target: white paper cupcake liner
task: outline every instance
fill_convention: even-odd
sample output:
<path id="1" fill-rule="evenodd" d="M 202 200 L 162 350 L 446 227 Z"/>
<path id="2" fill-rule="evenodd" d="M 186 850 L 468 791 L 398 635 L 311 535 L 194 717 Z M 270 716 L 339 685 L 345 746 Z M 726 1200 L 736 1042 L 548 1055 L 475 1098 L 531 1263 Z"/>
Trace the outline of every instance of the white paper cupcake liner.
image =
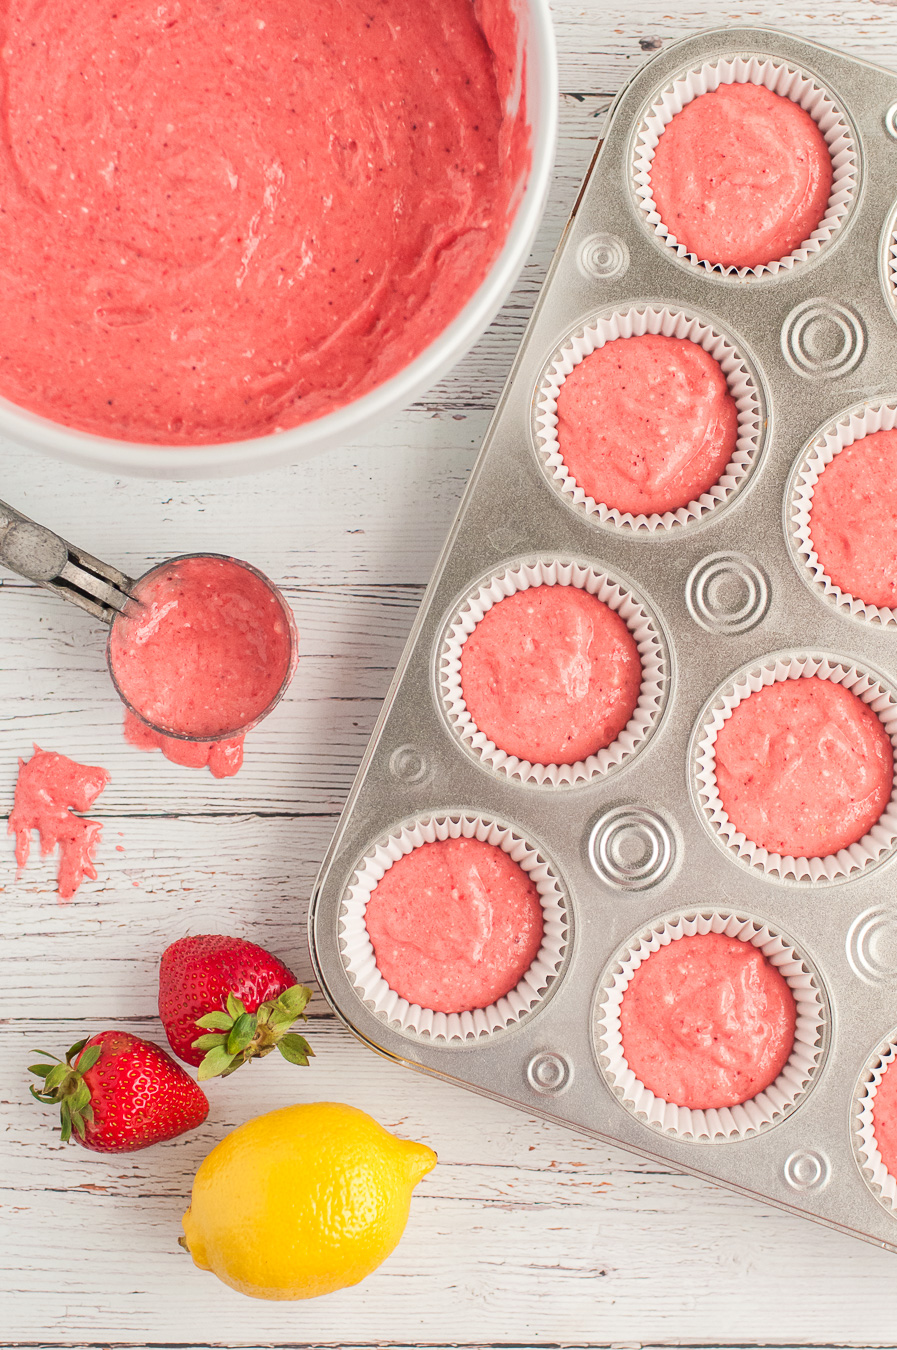
<path id="1" fill-rule="evenodd" d="M 450 622 L 441 641 L 438 664 L 438 678 L 443 707 L 448 723 L 463 744 L 490 768 L 523 782 L 552 787 L 577 785 L 605 775 L 631 760 L 655 731 L 667 700 L 669 658 L 657 619 L 633 589 L 607 573 L 570 559 L 538 558 L 510 566 L 492 575 L 467 596 Z M 584 760 L 564 765 L 532 763 L 505 752 L 475 725 L 464 701 L 460 670 L 464 644 L 482 618 L 495 604 L 517 592 L 543 585 L 575 586 L 597 597 L 624 620 L 636 643 L 642 665 L 642 681 L 638 701 L 629 722 L 612 743 Z"/>
<path id="2" fill-rule="evenodd" d="M 875 432 L 894 430 L 897 425 L 897 399 L 858 405 L 848 410 L 816 435 L 800 456 L 791 475 L 788 492 L 789 544 L 799 570 L 814 592 L 841 612 L 883 626 L 897 624 L 897 609 L 872 605 L 840 589 L 828 575 L 815 550 L 811 533 L 811 514 L 815 487 L 824 470 L 841 451 Z"/>
<path id="3" fill-rule="evenodd" d="M 822 1060 L 828 1016 L 819 981 L 812 968 L 786 938 L 761 921 L 729 911 L 689 912 L 656 921 L 618 954 L 603 985 L 597 1011 L 599 1061 L 605 1077 L 617 1097 L 632 1114 L 657 1131 L 691 1141 L 732 1141 L 765 1130 L 787 1116 L 808 1091 Z M 659 1098 L 637 1078 L 625 1059 L 620 1024 L 620 1009 L 625 992 L 638 967 L 661 947 L 686 936 L 711 933 L 723 934 L 755 945 L 785 978 L 795 999 L 797 1016 L 793 1051 L 779 1077 L 763 1092 L 742 1104 L 720 1109 L 689 1109 Z"/>
<path id="4" fill-rule="evenodd" d="M 541 379 L 535 408 L 535 437 L 540 460 L 550 482 L 564 499 L 600 525 L 651 534 L 667 531 L 697 522 L 727 502 L 746 480 L 760 459 L 767 418 L 759 380 L 752 366 L 729 338 L 697 313 L 670 306 L 656 307 L 647 302 L 599 314 L 564 340 Z M 698 498 L 675 510 L 651 514 L 623 512 L 588 495 L 568 471 L 557 437 L 557 402 L 560 389 L 571 372 L 584 358 L 608 342 L 648 334 L 691 340 L 719 362 L 737 409 L 737 438 L 733 455 L 716 484 Z"/>
<path id="5" fill-rule="evenodd" d="M 515 830 L 492 819 L 473 814 L 454 812 L 427 816 L 407 822 L 377 844 L 361 860 L 344 896 L 340 918 L 340 944 L 343 963 L 359 997 L 383 1020 L 407 1034 L 450 1043 L 461 1043 L 506 1029 L 524 1017 L 546 998 L 559 976 L 566 950 L 569 920 L 565 898 L 555 871 L 543 855 Z M 378 968 L 365 923 L 365 913 L 371 894 L 382 877 L 396 861 L 424 843 L 460 837 L 477 839 L 501 847 L 530 877 L 538 890 L 543 912 L 543 941 L 532 964 L 515 988 L 489 1007 L 448 1014 L 412 1004 L 390 988 Z"/>
<path id="6" fill-rule="evenodd" d="M 747 839 L 730 821 L 718 793 L 715 769 L 716 738 L 735 708 L 748 696 L 775 682 L 809 676 L 830 680 L 852 691 L 878 715 L 897 753 L 897 698 L 879 677 L 847 658 L 817 653 L 782 652 L 773 654 L 759 663 L 742 669 L 714 694 L 699 719 L 693 737 L 694 789 L 700 817 L 735 860 L 774 879 L 825 883 L 853 875 L 890 855 L 897 840 L 897 802 L 893 793 L 880 819 L 862 839 L 837 853 L 818 858 L 794 857 L 772 853 Z"/>
<path id="7" fill-rule="evenodd" d="M 632 170 L 637 203 L 644 220 L 657 239 L 685 262 L 712 273 L 742 279 L 786 273 L 820 252 L 845 221 L 856 191 L 859 159 L 855 137 L 843 109 L 815 77 L 792 66 L 770 58 L 733 56 L 709 62 L 683 73 L 657 94 L 641 120 L 634 147 Z M 832 157 L 833 183 L 825 215 L 809 238 L 787 256 L 753 268 L 725 267 L 689 252 L 662 222 L 651 188 L 651 169 L 657 143 L 668 123 L 691 101 L 726 84 L 748 83 L 760 85 L 795 102 L 811 116 L 819 127 Z"/>
<path id="8" fill-rule="evenodd" d="M 897 1178 L 885 1166 L 876 1141 L 873 1115 L 875 1098 L 885 1073 L 897 1057 L 897 1034 L 882 1045 L 868 1061 L 861 1079 L 855 1122 L 854 1142 L 860 1167 L 865 1181 L 872 1191 L 885 1207 L 897 1216 Z"/>

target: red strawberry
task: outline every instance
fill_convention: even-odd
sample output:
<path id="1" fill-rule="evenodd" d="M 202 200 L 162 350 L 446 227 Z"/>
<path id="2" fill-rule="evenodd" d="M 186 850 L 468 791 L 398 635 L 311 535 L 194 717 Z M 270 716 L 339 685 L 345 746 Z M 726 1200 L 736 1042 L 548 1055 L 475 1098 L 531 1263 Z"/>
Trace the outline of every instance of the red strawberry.
<path id="1" fill-rule="evenodd" d="M 210 1107 L 204 1092 L 169 1055 L 156 1045 L 125 1032 L 108 1030 L 78 1043 L 70 1049 L 63 1064 L 56 1056 L 49 1056 L 56 1064 L 31 1066 L 30 1070 L 43 1080 L 43 1090 L 30 1089 L 37 1101 L 60 1104 L 63 1143 L 73 1137 L 85 1147 L 98 1152 L 118 1153 L 135 1151 L 175 1137 L 203 1123 Z"/>
<path id="2" fill-rule="evenodd" d="M 168 947 L 161 958 L 159 985 L 159 1011 L 171 1048 L 182 1060 L 199 1067 L 199 1080 L 228 1075 L 250 1059 L 265 1056 L 275 1048 L 291 1063 L 306 1065 L 313 1052 L 304 1038 L 288 1030 L 300 1015 L 305 1019 L 304 1010 L 312 991 L 298 983 L 284 964 L 252 942 L 221 935 L 205 935 L 180 939 Z"/>

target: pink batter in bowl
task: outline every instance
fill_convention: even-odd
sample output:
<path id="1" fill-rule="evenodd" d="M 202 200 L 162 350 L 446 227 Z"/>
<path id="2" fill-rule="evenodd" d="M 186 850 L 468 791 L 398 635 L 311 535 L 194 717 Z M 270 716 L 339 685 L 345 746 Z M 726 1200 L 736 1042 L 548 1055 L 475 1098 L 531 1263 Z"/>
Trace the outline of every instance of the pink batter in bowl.
<path id="1" fill-rule="evenodd" d="M 492 212 L 476 214 L 459 230 L 437 238 L 450 213 L 468 196 L 476 197 L 479 161 L 473 152 L 467 169 L 445 187 L 447 211 L 434 210 L 430 241 L 405 240 L 414 256 L 430 257 L 433 287 L 405 263 L 397 242 L 398 278 L 415 292 L 389 319 L 375 303 L 366 320 L 358 315 L 372 292 L 389 293 L 388 271 L 393 245 L 377 233 L 376 189 L 360 146 L 367 135 L 379 144 L 378 127 L 354 128 L 344 101 L 328 111 L 325 98 L 305 100 L 300 123 L 322 137 L 325 153 L 339 155 L 347 176 L 339 181 L 340 193 L 331 193 L 325 180 L 315 200 L 328 210 L 342 210 L 346 233 L 357 236 L 361 252 L 383 243 L 382 258 L 363 267 L 360 250 L 333 266 L 333 304 L 338 308 L 347 296 L 356 319 L 345 354 L 348 364 L 333 386 L 337 396 L 320 401 L 314 393 L 317 376 L 295 389 L 308 408 L 280 418 L 277 401 L 292 398 L 284 372 L 290 356 L 269 356 L 255 318 L 272 307 L 252 308 L 253 290 L 264 280 L 274 300 L 286 294 L 290 280 L 301 291 L 303 270 L 317 254 L 311 245 L 288 264 L 266 248 L 289 201 L 288 159 L 295 139 L 294 115 L 285 103 L 278 123 L 282 154 L 268 154 L 264 116 L 254 123 L 242 115 L 233 123 L 231 141 L 206 154 L 205 100 L 190 93 L 187 69 L 170 47 L 183 39 L 178 28 L 152 28 L 149 44 L 124 33 L 116 50 L 121 60 L 100 71 L 97 83 L 77 96 L 96 100 L 99 86 L 122 83 L 129 98 L 147 85 L 136 130 L 147 135 L 146 153 L 176 185 L 178 191 L 156 203 L 146 198 L 141 146 L 115 130 L 115 119 L 98 118 L 111 153 L 83 176 L 91 200 L 61 202 L 73 219 L 68 237 L 79 237 L 92 221 L 125 219 L 115 211 L 115 197 L 130 184 L 125 217 L 134 219 L 115 250 L 100 229 L 95 238 L 108 254 L 108 281 L 87 297 L 101 346 L 130 343 L 133 348 L 119 380 L 94 362 L 86 362 L 109 387 L 89 419 L 77 418 L 80 430 L 52 411 L 57 390 L 51 379 L 37 402 L 24 353 L 0 402 L 0 433 L 15 441 L 73 461 L 113 471 L 182 478 L 251 472 L 272 464 L 295 461 L 332 444 L 343 444 L 410 402 L 447 371 L 485 329 L 509 291 L 530 249 L 546 198 L 556 137 L 557 93 L 554 40 L 547 0 L 470 0 L 471 23 L 480 27 L 481 67 L 488 68 L 488 47 L 494 54 L 493 73 L 501 125 L 493 141 L 503 185 Z M 234 288 L 222 290 L 228 316 L 221 334 L 237 355 L 220 369 L 204 370 L 198 309 L 187 296 L 170 327 L 174 366 L 149 382 L 134 408 L 143 407 L 152 422 L 159 411 L 174 430 L 169 443 L 152 431 L 138 435 L 98 431 L 93 423 L 120 400 L 127 411 L 128 380 L 142 381 L 141 333 L 149 335 L 146 293 L 153 266 L 165 277 L 165 259 L 159 252 L 169 239 L 175 267 L 206 257 L 209 231 L 236 253 Z M 233 79 L 250 79 L 264 106 L 268 92 L 252 74 L 256 49 L 273 40 L 272 62 L 279 70 L 290 55 L 276 38 L 278 25 L 294 23 L 293 9 L 279 0 L 265 0 L 265 16 L 249 15 L 237 5 L 220 18 L 248 28 L 236 46 L 250 57 L 242 74 L 235 66 Z M 35 64 L 26 29 L 31 11 L 22 11 L 9 41 L 18 79 L 40 82 L 46 68 L 61 71 L 69 57 L 63 31 L 50 24 L 40 41 L 48 48 L 42 61 Z M 196 384 L 199 411 L 203 410 L 202 387 L 216 400 L 226 395 L 232 407 L 222 423 L 209 427 L 160 406 L 183 385 Z M 299 310 L 297 318 L 322 328 L 318 335 L 299 340 L 298 354 L 304 359 L 310 342 L 315 362 L 329 375 L 335 340 L 346 337 L 325 312 L 331 301 Z M 156 118 L 151 69 L 164 69 L 166 52 L 184 109 L 176 124 Z M 255 363 L 245 390 L 271 413 L 262 435 L 251 422 L 241 428 L 244 385 L 243 365 Z M 52 196 L 67 189 L 68 177 L 53 178 L 58 159 L 42 152 L 28 169 L 47 180 L 41 188 Z M 202 229 L 186 229 L 192 199 L 213 190 L 221 210 L 201 210 Z M 461 34 L 458 24 L 440 38 L 443 8 L 434 9 L 433 41 L 445 39 L 453 61 Z M 414 156 L 426 140 L 431 119 L 401 128 Z M 352 356 L 363 344 L 371 348 L 370 378 L 351 374 Z M 202 44 L 188 43 L 185 52 L 200 87 L 202 78 Z M 391 30 L 379 3 L 369 17 L 385 43 Z M 440 278 L 453 258 L 459 275 L 439 301 Z M 456 113 L 474 139 L 484 131 L 479 118 Z M 419 41 L 401 49 L 403 61 L 420 64 Z M 411 309 L 419 314 L 418 335 L 401 333 Z M 114 16 L 126 25 L 144 12 L 137 6 Z M 74 31 L 73 44 L 88 42 L 89 34 L 79 19 Z M 352 165 L 360 176 L 356 191 L 343 192 Z M 417 6 L 408 10 L 410 26 L 426 20 Z M 440 145 L 431 158 L 453 172 Z M 137 76 L 132 80 L 123 64 L 136 55 Z M 163 353 L 158 341 L 148 355 L 147 369 Z M 76 306 L 85 288 L 75 287 L 65 298 Z M 25 315 L 19 328 L 26 347 L 31 327 Z M 463 77 L 455 90 L 462 105 L 468 96 Z M 96 402 L 97 391 L 88 379 L 82 394 Z M 477 251 L 479 238 L 493 237 L 494 247 Z M 288 325 L 278 322 L 272 333 L 281 342 Z M 14 106 L 27 110 L 24 83 Z M 160 60 L 147 63 L 141 59 L 151 46 Z M 424 224 L 421 213 L 409 212 L 412 232 L 416 221 Z M 45 305 L 46 297 L 38 285 L 34 304 Z M 338 7 L 341 22 L 349 23 L 347 7 Z M 198 359 L 183 355 L 198 342 Z M 230 142 L 241 163 L 227 159 Z M 395 359 L 380 361 L 390 343 Z M 300 42 L 295 70 L 304 69 Z M 182 30 L 201 18 L 199 12 L 181 25 Z M 208 38 L 218 52 L 218 28 Z M 287 236 L 288 252 L 295 243 L 295 232 Z M 312 76 L 322 63 L 306 63 Z M 53 370 L 50 359 L 34 369 Z M 201 285 L 197 293 L 200 310 L 205 293 Z M 391 213 L 382 214 L 389 235 Z M 332 240 L 336 235 L 322 228 L 318 233 Z M 386 98 L 385 109 L 403 102 Z M 148 23 L 156 10 L 147 4 Z M 82 148 L 91 151 L 90 135 Z"/>

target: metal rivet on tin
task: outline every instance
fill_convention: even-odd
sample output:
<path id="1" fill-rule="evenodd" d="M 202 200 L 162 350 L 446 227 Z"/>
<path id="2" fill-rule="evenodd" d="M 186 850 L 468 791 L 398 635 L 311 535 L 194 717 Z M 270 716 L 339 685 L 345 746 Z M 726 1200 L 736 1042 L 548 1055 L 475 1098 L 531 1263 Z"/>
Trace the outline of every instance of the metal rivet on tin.
<path id="1" fill-rule="evenodd" d="M 897 911 L 887 909 L 883 906 L 877 906 L 867 910 L 854 919 L 848 932 L 846 946 L 848 962 L 858 978 L 869 984 L 897 984 Z"/>
<path id="2" fill-rule="evenodd" d="M 670 827 L 660 814 L 648 808 L 636 806 L 619 806 L 606 811 L 593 826 L 588 843 L 589 858 L 600 880 L 617 889 L 639 891 L 658 884 L 670 871 L 675 857 L 675 842 Z"/>
<path id="3" fill-rule="evenodd" d="M 788 316 L 782 329 L 781 344 L 783 355 L 795 372 L 809 379 L 831 378 L 848 373 L 860 362 L 865 349 L 865 332 L 861 319 L 848 307 L 823 298 L 815 298 L 798 305 Z"/>
<path id="4" fill-rule="evenodd" d="M 686 583 L 686 604 L 693 620 L 705 630 L 721 634 L 736 634 L 750 630 L 761 622 L 768 611 L 770 595 L 769 582 L 763 570 L 748 558 L 736 553 L 721 552 L 709 555 L 694 567 Z"/>
<path id="5" fill-rule="evenodd" d="M 803 1192 L 816 1191 L 823 1189 L 830 1179 L 830 1165 L 825 1155 L 820 1152 L 809 1150 L 800 1150 L 791 1154 L 785 1162 L 783 1171 L 785 1182 L 795 1190 Z"/>
<path id="6" fill-rule="evenodd" d="M 897 103 L 890 105 L 884 117 L 884 123 L 886 131 L 892 138 L 897 139 Z"/>
<path id="7" fill-rule="evenodd" d="M 573 1075 L 573 1067 L 570 1061 L 561 1054 L 554 1052 L 540 1052 L 532 1057 L 526 1067 L 526 1077 L 529 1084 L 534 1090 L 542 1095 L 557 1096 L 563 1093 L 572 1083 Z"/>
<path id="8" fill-rule="evenodd" d="M 405 783 L 412 784 L 419 784 L 427 777 L 430 767 L 428 761 L 421 751 L 413 745 L 407 744 L 396 748 L 390 757 L 389 764 L 390 771 L 394 777 Z"/>
<path id="9" fill-rule="evenodd" d="M 601 280 L 609 280 L 623 276 L 629 268 L 630 258 L 628 247 L 622 239 L 610 233 L 596 233 L 587 237 L 580 246 L 578 257 L 580 267 L 586 276 Z"/>

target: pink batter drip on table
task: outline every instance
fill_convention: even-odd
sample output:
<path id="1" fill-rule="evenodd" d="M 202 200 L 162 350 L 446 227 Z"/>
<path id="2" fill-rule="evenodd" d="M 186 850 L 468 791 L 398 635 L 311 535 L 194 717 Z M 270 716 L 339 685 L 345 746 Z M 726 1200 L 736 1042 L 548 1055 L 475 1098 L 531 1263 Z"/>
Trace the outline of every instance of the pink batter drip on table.
<path id="1" fill-rule="evenodd" d="M 42 856 L 47 856 L 59 846 L 58 890 L 60 901 L 68 901 L 74 896 L 85 876 L 91 879 L 98 877 L 92 861 L 104 827 L 100 823 L 72 814 L 89 810 L 110 780 L 108 772 L 101 768 L 82 765 L 63 755 L 44 751 L 35 744 L 33 757 L 27 761 L 20 759 L 13 809 L 9 818 L 8 833 L 16 835 L 16 862 L 21 871 L 29 858 L 32 831 L 38 831 Z"/>
<path id="2" fill-rule="evenodd" d="M 124 735 L 129 744 L 143 751 L 160 750 L 166 759 L 183 767 L 202 768 L 208 767 L 213 776 L 220 779 L 234 776 L 241 768 L 243 760 L 244 735 L 228 740 L 208 742 L 184 740 L 165 736 L 148 726 L 127 710 L 124 721 Z"/>
<path id="3" fill-rule="evenodd" d="M 647 334 L 609 341 L 581 360 L 561 386 L 557 401 L 557 442 L 567 470 L 584 492 L 598 502 L 632 515 L 668 512 L 687 505 L 719 481 L 737 445 L 738 412 L 720 364 L 698 344 L 686 339 Z"/>
<path id="4" fill-rule="evenodd" d="M 886 1070 L 874 1098 L 872 1111 L 875 1141 L 877 1145 L 885 1167 L 890 1174 L 897 1177 L 897 1074 L 893 1060 Z"/>
<path id="5" fill-rule="evenodd" d="M 747 696 L 734 710 L 716 738 L 716 773 L 718 792 L 729 820 L 753 843 L 781 856 L 825 857 L 861 839 L 881 816 L 892 793 L 894 768 L 891 741 L 879 717 L 859 697 L 841 685 L 815 676 L 779 681 Z"/>
<path id="6" fill-rule="evenodd" d="M 537 888 L 526 872 L 500 847 L 474 839 L 459 838 L 423 844 L 394 863 L 377 885 L 367 905 L 365 920 L 378 968 L 389 986 L 410 1003 L 445 1013 L 460 1012 L 488 1006 L 514 989 L 535 958 L 543 938 L 542 908 Z"/>
<path id="7" fill-rule="evenodd" d="M 620 1016 L 624 1055 L 635 1076 L 660 1099 L 691 1109 L 719 1109 L 743 1103 L 766 1089 L 779 1076 L 792 1052 L 796 1023 L 795 999 L 785 979 L 754 945 L 719 933 L 681 937 L 656 950 L 638 967 L 623 997 Z"/>
<path id="8" fill-rule="evenodd" d="M 785 257 L 810 238 L 825 216 L 833 179 L 832 159 L 824 137 L 814 119 L 795 102 L 764 87 L 748 83 L 734 83 L 695 98 L 672 118 L 658 141 L 649 177 L 660 219 L 677 241 L 701 260 L 728 267 L 757 267 Z"/>

